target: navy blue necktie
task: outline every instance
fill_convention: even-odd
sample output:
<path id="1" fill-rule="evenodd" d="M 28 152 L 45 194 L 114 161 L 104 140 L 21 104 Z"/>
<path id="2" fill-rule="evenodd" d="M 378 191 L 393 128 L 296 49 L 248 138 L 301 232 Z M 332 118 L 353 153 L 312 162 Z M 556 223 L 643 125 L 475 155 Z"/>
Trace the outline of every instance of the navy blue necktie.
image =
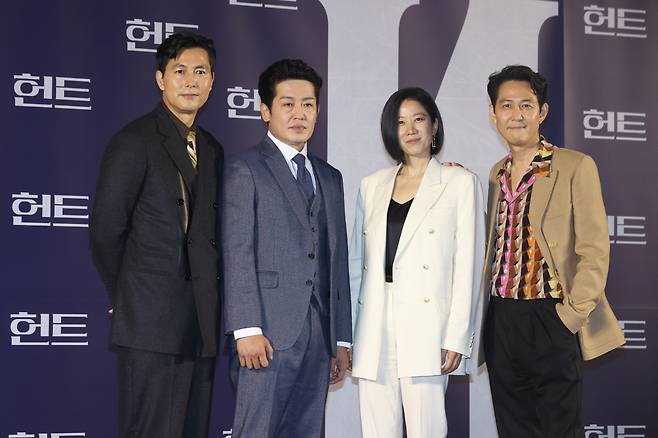
<path id="1" fill-rule="evenodd" d="M 314 197 L 314 189 L 312 179 L 310 172 L 306 169 L 305 164 L 305 157 L 301 154 L 297 154 L 292 160 L 297 166 L 296 178 L 297 182 L 305 196 L 309 205 L 311 204 Z"/>

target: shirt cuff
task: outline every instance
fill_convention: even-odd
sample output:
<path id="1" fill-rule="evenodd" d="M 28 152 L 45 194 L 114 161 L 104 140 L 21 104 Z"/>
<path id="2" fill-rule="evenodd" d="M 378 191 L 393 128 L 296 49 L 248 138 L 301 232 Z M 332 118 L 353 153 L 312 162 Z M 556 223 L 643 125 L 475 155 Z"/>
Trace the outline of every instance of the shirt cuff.
<path id="1" fill-rule="evenodd" d="M 346 348 L 351 349 L 352 345 L 351 343 L 342 341 L 338 341 L 337 344 L 337 346 L 341 347 L 345 347 Z"/>
<path id="2" fill-rule="evenodd" d="M 247 327 L 249 328 L 238 329 L 233 332 L 235 340 L 237 340 L 241 338 L 249 336 L 262 335 L 263 333 L 261 328 L 259 327 Z"/>

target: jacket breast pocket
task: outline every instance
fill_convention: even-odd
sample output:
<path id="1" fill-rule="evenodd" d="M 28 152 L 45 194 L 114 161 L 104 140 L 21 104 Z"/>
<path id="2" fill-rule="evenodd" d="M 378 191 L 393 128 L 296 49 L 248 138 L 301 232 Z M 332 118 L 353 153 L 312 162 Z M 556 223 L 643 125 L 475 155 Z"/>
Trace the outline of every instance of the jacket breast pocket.
<path id="1" fill-rule="evenodd" d="M 258 284 L 262 288 L 269 289 L 278 288 L 278 271 L 257 271 Z"/>

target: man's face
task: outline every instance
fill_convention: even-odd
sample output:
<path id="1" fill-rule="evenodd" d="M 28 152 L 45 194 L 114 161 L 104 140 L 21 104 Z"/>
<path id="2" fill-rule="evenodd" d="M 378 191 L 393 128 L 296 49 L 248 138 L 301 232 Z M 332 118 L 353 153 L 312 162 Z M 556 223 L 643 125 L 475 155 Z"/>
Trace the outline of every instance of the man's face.
<path id="1" fill-rule="evenodd" d="M 548 112 L 548 107 L 546 103 L 540 107 L 537 98 L 528 82 L 524 81 L 510 80 L 501 84 L 498 90 L 498 96 L 495 105 L 490 105 L 490 116 L 502 136 L 510 146 L 523 147 L 534 147 L 540 139 L 539 130 L 540 125 L 544 120 Z"/>
<path id="2" fill-rule="evenodd" d="M 207 52 L 201 48 L 190 48 L 182 51 L 176 59 L 170 59 L 166 67 L 164 74 L 158 70 L 156 74 L 156 81 L 163 94 L 163 101 L 170 110 L 182 120 L 195 116 L 197 112 L 206 102 L 212 87 L 214 77 L 212 73 Z"/>
<path id="3" fill-rule="evenodd" d="M 313 134 L 319 110 L 313 84 L 307 80 L 289 79 L 278 83 L 275 87 L 275 95 L 270 109 L 262 102 L 260 106 L 261 116 L 268 125 L 269 131 L 279 140 L 293 147 L 298 150 L 302 149 L 304 145 Z"/>

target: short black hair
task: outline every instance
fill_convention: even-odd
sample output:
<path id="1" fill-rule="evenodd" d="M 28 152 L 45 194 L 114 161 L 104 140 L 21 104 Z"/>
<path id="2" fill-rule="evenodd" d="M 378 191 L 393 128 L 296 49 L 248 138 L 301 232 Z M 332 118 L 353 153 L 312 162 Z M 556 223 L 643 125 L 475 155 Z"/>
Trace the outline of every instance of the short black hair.
<path id="1" fill-rule="evenodd" d="M 547 95 L 547 83 L 544 77 L 540 74 L 534 71 L 530 67 L 523 65 L 508 65 L 498 72 L 493 73 L 488 77 L 487 91 L 491 102 L 495 110 L 495 105 L 497 100 L 499 87 L 505 82 L 510 80 L 527 82 L 536 96 L 540 107 L 546 103 Z"/>
<path id="2" fill-rule="evenodd" d="M 436 134 L 434 134 L 434 146 L 430 151 L 431 155 L 435 155 L 441 150 L 444 140 L 444 130 L 441 116 L 434 99 L 428 92 L 421 88 L 415 87 L 410 87 L 401 89 L 392 94 L 387 101 L 383 109 L 380 122 L 382 139 L 385 147 L 390 156 L 398 163 L 404 163 L 404 153 L 400 145 L 398 132 L 399 118 L 399 109 L 403 102 L 407 100 L 412 100 L 421 104 L 430 117 L 433 125 L 437 121 L 438 128 Z"/>
<path id="3" fill-rule="evenodd" d="M 184 50 L 192 48 L 202 48 L 207 52 L 211 70 L 214 74 L 215 66 L 216 53 L 213 40 L 197 33 L 186 31 L 182 31 L 171 35 L 163 41 L 156 51 L 156 67 L 164 75 L 168 62 L 172 59 L 176 59 Z"/>
<path id="4" fill-rule="evenodd" d="M 320 75 L 310 66 L 300 59 L 283 59 L 273 63 L 264 71 L 259 75 L 258 88 L 261 103 L 263 103 L 270 109 L 276 93 L 276 85 L 281 82 L 292 79 L 305 80 L 311 82 L 314 88 L 316 101 L 319 103 L 319 95 L 323 81 Z"/>

